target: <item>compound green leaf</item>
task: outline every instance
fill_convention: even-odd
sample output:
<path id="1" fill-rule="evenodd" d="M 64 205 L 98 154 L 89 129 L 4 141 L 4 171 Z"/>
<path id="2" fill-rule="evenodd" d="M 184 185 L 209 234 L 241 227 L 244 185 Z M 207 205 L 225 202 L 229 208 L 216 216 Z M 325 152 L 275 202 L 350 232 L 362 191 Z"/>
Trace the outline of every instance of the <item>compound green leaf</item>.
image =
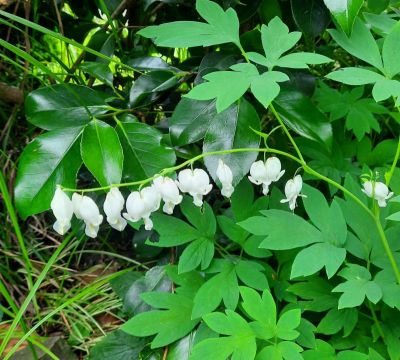
<path id="1" fill-rule="evenodd" d="M 184 250 L 181 255 L 179 259 L 178 269 L 179 273 L 190 272 L 188 271 L 194 270 L 197 266 L 201 265 L 201 271 L 207 268 L 212 260 L 214 255 L 214 243 L 212 239 L 206 238 L 199 238 L 190 243 Z"/>
<path id="2" fill-rule="evenodd" d="M 300 40 L 301 34 L 300 32 L 289 32 L 288 28 L 282 21 L 279 17 L 275 17 L 266 25 L 262 25 L 261 30 L 261 37 L 264 50 L 267 61 L 267 66 L 271 69 L 275 66 L 277 61 L 281 56 L 284 53 L 291 49 Z"/>
<path id="3" fill-rule="evenodd" d="M 263 73 L 262 75 L 253 78 L 251 82 L 251 90 L 253 94 L 260 103 L 266 108 L 268 107 L 273 100 L 279 95 L 280 89 L 278 82 L 281 82 L 289 80 L 288 76 L 284 73 L 273 71 Z"/>
<path id="4" fill-rule="evenodd" d="M 225 360 L 232 354 L 232 359 L 253 360 L 256 354 L 257 345 L 255 337 L 251 327 L 240 315 L 230 310 L 226 310 L 226 314 L 220 313 L 212 313 L 204 316 L 203 318 L 206 324 L 213 330 L 227 336 L 211 339 L 204 340 L 194 346 L 193 351 L 189 359 L 192 360 L 201 360 L 208 359 Z"/>
<path id="5" fill-rule="evenodd" d="M 259 246 L 272 250 L 286 250 L 304 246 L 318 242 L 323 242 L 323 237 L 320 231 L 301 217 L 286 211 L 278 210 L 268 210 L 266 211 L 260 211 L 265 217 L 258 216 L 252 217 L 244 221 L 239 223 L 245 230 L 255 235 L 262 235 L 266 236 L 265 240 Z"/>
<path id="6" fill-rule="evenodd" d="M 194 297 L 194 304 L 192 318 L 197 318 L 211 312 L 216 309 L 223 299 L 225 306 L 229 309 L 233 310 L 236 308 L 239 297 L 239 288 L 236 273 L 233 264 L 227 263 L 224 269 L 219 273 L 204 283 Z"/>
<path id="7" fill-rule="evenodd" d="M 216 99 L 216 105 L 217 113 L 219 113 L 226 109 L 242 96 L 246 92 L 250 85 L 252 77 L 258 75 L 258 71 L 254 65 L 246 64 L 238 64 L 231 67 L 232 69 L 236 69 L 239 71 L 219 71 L 210 73 L 204 76 L 204 79 L 208 81 L 194 87 L 185 97 L 197 100 L 207 100 Z M 237 65 L 243 65 L 246 67 L 237 67 Z"/>
<path id="8" fill-rule="evenodd" d="M 354 307 L 349 309 L 344 309 L 340 310 L 336 309 L 331 309 L 322 319 L 318 325 L 317 332 L 326 335 L 332 335 L 338 333 L 343 329 L 343 336 L 345 337 L 350 335 L 357 323 L 358 319 L 358 311 Z"/>
<path id="9" fill-rule="evenodd" d="M 181 245 L 191 241 L 202 237 L 202 234 L 198 230 L 186 223 L 186 222 L 175 217 L 159 213 L 155 213 L 152 217 L 154 225 L 154 229 L 159 233 L 160 237 L 158 242 L 148 242 L 151 246 L 167 247 L 171 247 Z"/>
<path id="10" fill-rule="evenodd" d="M 150 26 L 138 32 L 142 36 L 149 38 L 153 38 L 156 44 L 160 46 L 184 48 L 198 46 L 208 46 L 230 42 L 240 45 L 239 34 L 239 21 L 236 12 L 231 8 L 225 11 L 217 4 L 208 0 L 197 0 L 196 4 L 196 8 L 199 13 L 208 23 L 197 22 L 193 21 L 179 21 L 167 23 L 155 26 Z"/>
<path id="11" fill-rule="evenodd" d="M 306 52 L 295 52 L 297 53 L 292 53 L 284 56 L 279 59 L 276 64 L 277 66 L 282 67 L 299 69 L 303 69 L 308 68 L 308 65 L 314 65 L 327 63 L 332 61 L 331 59 L 325 56 L 319 54 Z"/>
<path id="12" fill-rule="evenodd" d="M 399 60 L 400 56 L 400 50 L 399 46 L 400 40 L 400 23 L 398 22 L 397 24 L 386 37 L 383 44 L 382 53 L 384 68 L 385 72 L 389 78 L 392 78 L 400 72 L 400 64 Z"/>
<path id="13" fill-rule="evenodd" d="M 349 264 L 348 267 L 342 270 L 339 275 L 347 279 L 347 281 L 338 285 L 331 291 L 336 292 L 341 292 L 343 293 L 340 298 L 338 307 L 339 309 L 355 307 L 361 305 L 366 297 L 374 304 L 378 302 L 382 297 L 382 289 L 375 281 L 371 281 L 371 275 L 367 269 L 360 266 L 359 265 Z"/>
<path id="14" fill-rule="evenodd" d="M 81 141 L 81 155 L 85 165 L 94 176 L 101 186 L 105 186 L 113 184 L 117 184 L 121 182 L 123 166 L 123 156 L 122 147 L 115 129 L 106 123 L 97 119 L 94 119 L 85 127 L 83 133 Z"/>
<path id="15" fill-rule="evenodd" d="M 330 73 L 325 76 L 329 79 L 333 80 L 349 85 L 362 85 L 374 83 L 385 79 L 383 76 L 377 73 L 370 70 L 360 68 L 352 67 L 347 67 Z"/>
<path id="16" fill-rule="evenodd" d="M 347 37 L 343 31 L 331 30 L 329 32 L 333 38 L 341 47 L 354 56 L 370 64 L 380 71 L 383 70 L 382 60 L 379 48 L 374 38 L 368 28 L 362 21 L 361 19 L 356 18 L 351 36 Z"/>
<path id="17" fill-rule="evenodd" d="M 313 274 L 325 267 L 328 278 L 330 278 L 335 274 L 346 258 L 346 249 L 337 247 L 327 243 L 318 243 L 300 251 L 295 258 L 292 265 L 291 278 L 294 278 L 302 276 L 308 276 Z"/>

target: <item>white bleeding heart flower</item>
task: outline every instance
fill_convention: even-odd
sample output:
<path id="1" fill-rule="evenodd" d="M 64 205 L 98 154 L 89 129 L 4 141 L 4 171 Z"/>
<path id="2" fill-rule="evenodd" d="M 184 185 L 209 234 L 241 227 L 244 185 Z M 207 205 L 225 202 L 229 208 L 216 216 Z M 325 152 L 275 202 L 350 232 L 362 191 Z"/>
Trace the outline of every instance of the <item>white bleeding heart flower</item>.
<path id="1" fill-rule="evenodd" d="M 110 225 L 112 227 L 117 230 L 122 231 L 124 230 L 127 224 L 126 220 L 121 216 L 121 212 L 124 207 L 125 201 L 120 191 L 117 187 L 112 187 L 106 196 L 103 206 L 104 211 L 107 217 L 107 221 Z"/>
<path id="2" fill-rule="evenodd" d="M 124 213 L 123 216 L 129 221 L 136 222 L 143 219 L 145 226 L 145 230 L 151 230 L 153 227 L 153 223 L 151 219 L 150 220 L 151 213 L 159 209 L 161 199 L 160 194 L 154 186 L 150 186 L 138 191 L 131 192 L 127 199 L 126 204 L 127 213 Z"/>
<path id="3" fill-rule="evenodd" d="M 260 160 L 255 162 L 251 165 L 250 172 L 249 180 L 253 183 L 257 185 L 262 184 L 263 192 L 264 195 L 267 195 L 269 191 L 269 187 L 272 182 L 276 182 L 282 177 L 286 170 L 281 170 L 281 164 L 280 160 L 276 157 L 270 157 L 264 162 Z"/>
<path id="4" fill-rule="evenodd" d="M 200 169 L 186 169 L 181 171 L 178 175 L 178 179 L 177 184 L 181 192 L 188 193 L 193 197 L 193 202 L 196 206 L 201 207 L 203 203 L 203 196 L 208 194 L 212 189 L 212 184 L 210 184 L 210 180 L 208 174 L 204 170 Z"/>
<path id="5" fill-rule="evenodd" d="M 99 227 L 103 220 L 103 216 L 100 214 L 99 209 L 95 202 L 89 197 L 74 193 L 72 197 L 73 208 L 75 214 L 78 219 L 82 219 L 85 223 L 85 231 L 86 235 L 92 238 L 96 238 L 99 228 Z"/>
<path id="6" fill-rule="evenodd" d="M 63 235 L 70 229 L 71 225 L 71 221 L 73 214 L 73 205 L 71 200 L 65 192 L 64 193 L 58 185 L 55 192 L 55 193 L 51 202 L 51 208 L 56 219 L 55 223 L 53 225 L 54 230 L 61 235 Z"/>
<path id="7" fill-rule="evenodd" d="M 181 194 L 180 196 L 178 185 L 172 179 L 168 177 L 158 176 L 153 180 L 153 184 L 155 188 L 159 193 L 161 197 L 164 202 L 163 211 L 168 214 L 172 214 L 175 206 L 181 203 L 183 198 Z"/>
<path id="8" fill-rule="evenodd" d="M 296 175 L 293 179 L 288 180 L 285 186 L 285 193 L 286 199 L 280 200 L 282 201 L 279 202 L 284 203 L 288 202 L 290 210 L 294 210 L 296 206 L 296 201 L 298 196 L 305 197 L 306 197 L 306 195 L 300 194 L 302 187 L 302 183 L 303 185 L 302 179 L 300 175 Z"/>
<path id="9" fill-rule="evenodd" d="M 386 204 L 386 200 L 390 199 L 394 194 L 394 193 L 389 191 L 389 189 L 384 183 L 380 182 L 377 182 L 367 181 L 365 182 L 364 182 L 362 191 L 369 197 L 374 198 L 378 203 L 379 207 L 386 207 L 387 203 Z"/>
<path id="10" fill-rule="evenodd" d="M 216 171 L 216 175 L 222 186 L 221 193 L 224 197 L 230 198 L 230 197 L 234 191 L 234 187 L 232 186 L 233 176 L 232 172 L 229 166 L 224 163 L 222 159 L 219 159 L 218 166 Z"/>

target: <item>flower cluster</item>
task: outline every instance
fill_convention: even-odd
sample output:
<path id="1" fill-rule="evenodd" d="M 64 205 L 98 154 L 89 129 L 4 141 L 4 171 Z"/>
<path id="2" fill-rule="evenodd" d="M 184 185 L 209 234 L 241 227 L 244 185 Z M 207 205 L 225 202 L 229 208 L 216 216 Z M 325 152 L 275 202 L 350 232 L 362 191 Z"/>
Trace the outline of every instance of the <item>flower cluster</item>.
<path id="1" fill-rule="evenodd" d="M 162 200 L 163 204 L 163 211 L 168 214 L 172 214 L 175 206 L 182 202 L 183 196 L 179 193 L 186 193 L 192 196 L 194 205 L 201 207 L 203 203 L 203 196 L 207 195 L 212 189 L 209 176 L 204 170 L 198 168 L 180 170 L 177 181 L 165 176 L 156 176 L 151 185 L 130 193 L 126 201 L 118 188 L 113 186 L 107 194 L 103 205 L 103 209 L 108 223 L 116 230 L 123 231 L 127 225 L 127 221 L 135 222 L 143 220 L 146 230 L 152 230 L 153 224 L 151 214 L 159 209 Z M 103 218 L 96 204 L 90 197 L 74 193 L 71 200 L 58 186 L 50 206 L 56 219 L 53 229 L 63 236 L 70 228 L 73 215 L 85 222 L 85 234 L 90 237 L 96 237 Z M 271 157 L 264 161 L 256 161 L 251 166 L 249 179 L 253 184 L 261 185 L 265 196 L 269 191 L 269 186 L 280 179 L 285 171 L 281 169 L 281 164 L 279 158 Z M 233 172 L 220 158 L 216 172 L 216 177 L 221 185 L 221 194 L 229 199 L 234 192 L 233 181 Z M 296 206 L 296 200 L 298 196 L 305 196 L 300 194 L 302 187 L 302 177 L 298 175 L 286 183 L 285 190 L 286 198 L 280 202 L 288 202 L 292 211 Z M 123 212 L 125 206 L 127 212 Z"/>

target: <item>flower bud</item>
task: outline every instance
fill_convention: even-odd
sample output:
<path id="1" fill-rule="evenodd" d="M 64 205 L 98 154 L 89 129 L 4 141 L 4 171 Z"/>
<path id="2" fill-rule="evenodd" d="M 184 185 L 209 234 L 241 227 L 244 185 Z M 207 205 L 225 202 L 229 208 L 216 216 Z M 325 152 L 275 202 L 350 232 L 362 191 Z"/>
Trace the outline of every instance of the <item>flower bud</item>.
<path id="1" fill-rule="evenodd" d="M 65 192 L 64 193 L 58 185 L 55 192 L 55 193 L 51 202 L 51 208 L 56 219 L 56 221 L 53 225 L 54 230 L 61 235 L 63 235 L 70 229 L 71 225 L 71 221 L 73 214 L 73 205 L 71 199 L 67 196 Z"/>
<path id="2" fill-rule="evenodd" d="M 387 203 L 386 204 L 386 200 L 390 199 L 394 194 L 393 192 L 389 192 L 389 190 L 387 186 L 383 183 L 382 182 L 378 182 L 366 181 L 363 185 L 364 189 L 361 190 L 367 195 L 367 196 L 372 198 L 372 197 L 376 200 L 377 200 L 379 207 L 386 207 Z"/>
<path id="3" fill-rule="evenodd" d="M 200 169 L 196 169 L 192 170 L 190 169 L 186 169 L 181 171 L 178 175 L 178 179 L 177 184 L 180 190 L 185 193 L 189 193 L 193 198 L 193 203 L 197 206 L 201 207 L 203 203 L 202 197 L 207 194 L 211 191 L 212 187 L 210 183 L 209 176 L 204 170 Z"/>
<path id="4" fill-rule="evenodd" d="M 222 159 L 219 159 L 216 175 L 222 186 L 221 193 L 224 196 L 228 198 L 231 196 L 234 190 L 234 187 L 232 186 L 233 176 L 232 172 L 229 166 L 224 163 Z"/>
<path id="5" fill-rule="evenodd" d="M 288 202 L 290 210 L 294 210 L 297 205 L 296 202 L 298 196 L 305 197 L 307 197 L 305 195 L 301 194 L 300 194 L 302 187 L 302 179 L 300 175 L 296 175 L 293 179 L 288 180 L 285 186 L 285 193 L 286 199 L 280 200 L 282 201 L 279 202 L 284 203 Z"/>
<path id="6" fill-rule="evenodd" d="M 99 229 L 99 225 L 103 222 L 103 215 L 100 215 L 99 209 L 94 201 L 89 197 L 74 193 L 72 197 L 73 208 L 75 214 L 78 219 L 82 219 L 85 223 L 85 231 L 86 235 L 92 238 L 96 237 Z"/>
<path id="7" fill-rule="evenodd" d="M 151 213 L 158 210 L 161 200 L 160 195 L 154 186 L 143 188 L 143 189 L 139 191 L 135 191 L 130 194 L 127 199 L 126 204 L 127 213 L 124 213 L 123 216 L 129 221 L 136 222 L 143 219 L 145 226 L 145 230 L 152 230 L 153 224 L 150 218 Z"/>
<path id="8" fill-rule="evenodd" d="M 159 193 L 161 197 L 164 202 L 163 211 L 168 214 L 172 214 L 175 206 L 181 203 L 183 197 L 179 194 L 179 190 L 177 185 L 171 178 L 167 177 L 158 176 L 153 180 L 153 184 L 155 188 Z"/>
<path id="9" fill-rule="evenodd" d="M 115 187 L 112 187 L 106 196 L 103 206 L 104 211 L 107 217 L 107 221 L 110 225 L 110 226 L 119 231 L 123 231 L 127 224 L 126 220 L 121 216 L 121 212 L 123 209 L 125 201 L 119 189 Z"/>

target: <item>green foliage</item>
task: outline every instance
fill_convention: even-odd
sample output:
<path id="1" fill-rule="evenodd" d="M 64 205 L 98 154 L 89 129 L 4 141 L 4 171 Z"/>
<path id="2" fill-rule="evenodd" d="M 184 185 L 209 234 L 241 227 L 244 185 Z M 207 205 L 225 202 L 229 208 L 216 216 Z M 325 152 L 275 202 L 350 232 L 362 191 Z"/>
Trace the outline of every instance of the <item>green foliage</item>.
<path id="1" fill-rule="evenodd" d="M 87 352 L 82 340 L 109 328 L 105 314 L 111 317 L 110 333 L 98 342 L 91 339 L 88 358 L 201 360 L 399 359 L 400 261 L 400 173 L 399 164 L 400 26 L 393 1 L 284 1 L 142 1 L 124 13 L 125 2 L 103 0 L 81 4 L 73 0 L 54 4 L 55 14 L 36 1 L 30 22 L 16 8 L 16 14 L 0 11 L 0 23 L 8 29 L 0 43 L 5 49 L 0 59 L 16 68 L 0 74 L 0 90 L 5 76 L 26 92 L 25 115 L 30 124 L 25 135 L 18 110 L 0 111 L 0 117 L 6 119 L 1 141 L 7 143 L 21 136 L 17 149 L 3 148 L 5 172 L 16 162 L 15 205 L 23 220 L 49 209 L 57 184 L 68 193 L 89 192 L 103 214 L 104 199 L 111 186 L 119 187 L 123 196 L 151 185 L 157 174 L 170 177 L 172 193 L 179 170 L 202 167 L 209 175 L 213 189 L 205 194 L 202 206 L 193 204 L 194 189 L 182 192 L 172 214 L 150 209 L 153 228 L 132 222 L 120 233 L 102 224 L 98 240 L 81 241 L 79 223 L 73 219 L 71 233 L 49 263 L 37 237 L 47 252 L 48 240 L 60 244 L 41 216 L 27 226 L 36 242 L 22 237 L 7 188 L 1 177 L 0 188 L 8 214 L 0 214 L 3 222 L 0 258 L 0 276 L 7 286 L 0 285 L 0 333 L 7 339 L 0 344 L 0 356 L 8 360 L 24 341 L 39 341 L 34 332 L 46 335 L 66 322 L 70 326 L 69 343 L 81 352 Z M 87 305 L 67 297 L 73 281 L 88 282 L 78 266 L 95 264 L 105 271 L 130 267 L 111 277 L 107 290 L 95 288 Z M 220 159 L 232 172 L 233 195 L 223 196 Z M 40 264 L 47 269 L 58 259 L 57 274 L 44 284 Z M 265 163 L 267 175 L 256 185 L 258 174 L 251 165 L 258 160 Z M 283 172 L 279 180 L 270 165 L 278 156 Z M 300 174 L 303 187 L 296 192 L 288 180 Z M 23 332 L 9 354 L 4 351 L 14 338 L 13 331 Z M 299 195 L 292 211 L 281 200 Z M 70 321 L 80 311 L 91 319 Z M 103 307 L 102 295 L 117 294 Z M 62 316 L 44 326 L 51 316 L 62 310 Z M 63 25 L 64 36 L 43 26 L 55 28 Z M 143 197 L 131 206 L 148 206 Z M 368 181 L 382 183 L 369 192 Z M 15 277 L 21 281 L 20 289 L 13 285 Z M 25 298 L 20 308 L 15 296 Z M 9 218 L 16 233 L 10 233 Z M 28 63 L 21 67 L 19 57 Z"/>

